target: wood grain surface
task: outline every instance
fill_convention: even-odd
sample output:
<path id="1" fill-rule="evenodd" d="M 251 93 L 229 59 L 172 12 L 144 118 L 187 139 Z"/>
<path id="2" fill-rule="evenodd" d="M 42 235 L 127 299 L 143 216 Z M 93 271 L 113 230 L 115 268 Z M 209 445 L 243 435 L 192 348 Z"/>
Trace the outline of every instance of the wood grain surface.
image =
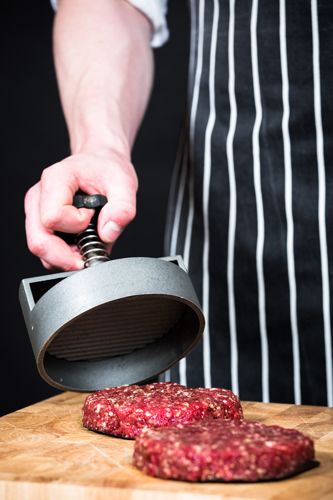
<path id="1" fill-rule="evenodd" d="M 0 418 L 0 499 L 67 500 L 188 500 L 251 499 L 333 500 L 333 409 L 322 407 L 243 402 L 246 419 L 296 428 L 315 439 L 316 458 L 321 462 L 319 467 L 292 478 L 280 481 L 251 484 L 247 483 L 238 484 L 214 483 L 195 484 L 178 481 L 162 480 L 146 476 L 131 465 L 133 442 L 87 431 L 81 424 L 81 409 L 85 394 L 67 392 Z"/>

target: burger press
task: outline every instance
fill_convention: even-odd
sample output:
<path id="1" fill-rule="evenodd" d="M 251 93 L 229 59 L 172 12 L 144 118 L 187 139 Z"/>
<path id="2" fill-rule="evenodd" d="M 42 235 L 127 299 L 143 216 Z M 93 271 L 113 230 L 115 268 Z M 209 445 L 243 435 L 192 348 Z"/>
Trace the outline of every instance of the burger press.
<path id="1" fill-rule="evenodd" d="M 167 370 L 190 352 L 200 339 L 204 328 L 204 317 L 196 294 L 181 257 L 175 256 L 161 258 L 137 257 L 109 260 L 105 246 L 98 237 L 96 226 L 99 209 L 107 202 L 106 197 L 99 195 L 76 195 L 73 202 L 76 207 L 95 208 L 95 214 L 86 230 L 77 236 L 77 244 L 85 263 L 85 268 L 78 271 L 64 272 L 24 279 L 20 282 L 19 297 L 39 373 L 48 384 L 63 390 L 92 391 L 107 387 L 144 382 Z"/>

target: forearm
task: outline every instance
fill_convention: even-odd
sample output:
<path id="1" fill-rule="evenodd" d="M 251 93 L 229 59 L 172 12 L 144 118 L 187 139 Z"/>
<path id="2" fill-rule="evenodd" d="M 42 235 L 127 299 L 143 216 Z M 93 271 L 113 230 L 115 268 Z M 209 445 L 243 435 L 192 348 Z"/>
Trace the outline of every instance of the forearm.
<path id="1" fill-rule="evenodd" d="M 80 189 L 88 194 L 101 193 L 109 199 L 98 215 L 98 234 L 110 249 L 124 228 L 135 218 L 138 180 L 130 158 L 131 149 L 148 102 L 153 76 L 153 60 L 150 46 L 151 26 L 147 18 L 124 0 L 60 0 L 54 24 L 54 57 L 61 100 L 70 138 L 72 155 L 44 169 L 39 181 L 27 191 L 25 200 L 27 244 L 31 252 L 38 256 L 45 267 L 72 270 L 81 268 L 83 264 L 75 245 L 68 245 L 58 233 L 79 233 L 87 226 L 92 216 L 92 210 L 73 208 L 73 196 Z"/>
<path id="2" fill-rule="evenodd" d="M 148 102 L 153 78 L 153 58 L 150 46 L 151 28 L 149 21 L 139 12 L 124 0 L 60 0 L 54 24 L 54 54 L 57 77 L 63 109 L 69 133 L 72 153 L 88 152 L 109 148 L 128 157 Z"/>

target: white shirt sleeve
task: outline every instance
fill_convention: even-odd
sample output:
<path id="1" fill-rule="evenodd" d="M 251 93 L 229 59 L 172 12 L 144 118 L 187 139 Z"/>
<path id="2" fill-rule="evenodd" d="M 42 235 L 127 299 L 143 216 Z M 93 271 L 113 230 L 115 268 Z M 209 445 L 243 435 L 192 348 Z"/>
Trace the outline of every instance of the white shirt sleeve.
<path id="1" fill-rule="evenodd" d="M 151 21 L 153 28 L 153 35 L 151 41 L 151 46 L 155 48 L 161 46 L 168 40 L 169 36 L 169 32 L 166 19 L 167 9 L 168 0 L 126 0 L 131 4 L 138 9 Z M 57 0 L 50 0 L 52 6 L 55 11 L 57 8 Z"/>
<path id="2" fill-rule="evenodd" d="M 153 27 L 153 34 L 151 42 L 151 47 L 160 47 L 168 40 L 169 36 L 169 32 L 166 19 L 167 9 L 168 0 L 126 0 L 146 15 L 151 22 Z"/>

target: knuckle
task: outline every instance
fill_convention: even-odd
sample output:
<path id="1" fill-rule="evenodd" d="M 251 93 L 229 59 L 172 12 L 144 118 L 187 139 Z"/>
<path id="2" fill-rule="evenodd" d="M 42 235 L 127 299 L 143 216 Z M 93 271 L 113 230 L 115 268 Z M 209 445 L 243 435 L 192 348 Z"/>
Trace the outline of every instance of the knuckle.
<path id="1" fill-rule="evenodd" d="M 28 246 L 28 249 L 35 255 L 41 258 L 41 257 L 45 256 L 46 252 L 46 246 L 45 241 L 37 236 L 33 236 L 33 237 L 28 238 L 27 242 Z"/>
<path id="2" fill-rule="evenodd" d="M 56 228 L 58 225 L 60 221 L 59 215 L 57 213 L 43 212 L 45 213 L 41 213 L 41 222 L 44 227 L 48 230 L 52 230 Z"/>
<path id="3" fill-rule="evenodd" d="M 24 205 L 26 209 L 30 206 L 30 204 L 37 195 L 39 187 L 39 183 L 38 183 L 29 188 L 24 197 Z"/>
<path id="4" fill-rule="evenodd" d="M 52 183 L 55 176 L 61 175 L 61 170 L 63 165 L 63 161 L 61 162 L 55 163 L 43 169 L 43 170 L 41 174 L 40 181 L 42 186 Z"/>
<path id="5" fill-rule="evenodd" d="M 29 210 L 30 204 L 33 196 L 31 190 L 31 189 L 25 194 L 24 199 L 24 208 L 26 214 Z"/>
<path id="6" fill-rule="evenodd" d="M 41 181 L 45 181 L 45 179 L 47 179 L 50 173 L 51 171 L 52 173 L 52 166 L 50 166 L 45 168 L 44 168 L 41 174 Z"/>
<path id="7" fill-rule="evenodd" d="M 49 182 L 50 174 L 52 174 L 53 169 L 52 166 L 44 169 L 41 174 L 40 181 L 42 186 L 48 183 Z"/>

